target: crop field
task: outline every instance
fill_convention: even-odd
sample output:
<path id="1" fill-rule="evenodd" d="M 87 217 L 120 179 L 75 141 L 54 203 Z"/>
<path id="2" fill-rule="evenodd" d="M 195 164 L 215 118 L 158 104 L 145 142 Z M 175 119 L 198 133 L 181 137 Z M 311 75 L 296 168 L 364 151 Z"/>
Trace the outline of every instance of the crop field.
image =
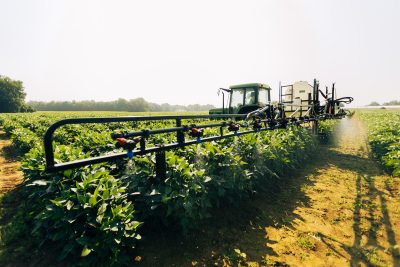
<path id="1" fill-rule="evenodd" d="M 400 175 L 400 111 L 396 110 L 391 110 L 385 111 L 379 110 L 381 111 L 363 111 L 361 114 L 361 118 L 366 122 L 369 132 L 369 141 L 372 151 L 381 162 L 383 167 L 389 172 L 398 176 Z"/>
<path id="2" fill-rule="evenodd" d="M 143 115 L 138 113 L 102 112 L 38 112 L 30 114 L 0 114 L 0 126 L 17 151 L 24 180 L 12 191 L 2 196 L 0 264 L 23 265 L 29 261 L 34 265 L 50 265 L 115 266 L 140 264 L 148 266 L 186 266 L 190 265 L 261 266 L 279 264 L 298 264 L 292 258 L 260 256 L 258 250 L 248 249 L 248 255 L 244 249 L 250 244 L 242 244 L 234 238 L 234 244 L 242 247 L 222 247 L 220 252 L 208 251 L 209 247 L 218 246 L 218 241 L 199 241 L 203 249 L 199 255 L 193 247 L 188 246 L 188 255 L 168 252 L 178 242 L 194 235 L 196 240 L 203 240 L 199 235 L 208 237 L 215 234 L 212 225 L 224 221 L 220 214 L 234 220 L 225 210 L 238 217 L 231 227 L 242 227 L 243 218 L 252 218 L 253 212 L 240 209 L 256 204 L 276 206 L 249 220 L 253 223 L 261 218 L 274 222 L 275 227 L 287 227 L 293 219 L 287 212 L 292 212 L 297 194 L 290 191 L 295 186 L 299 186 L 298 192 L 311 189 L 308 183 L 298 183 L 305 177 L 312 180 L 306 173 L 316 171 L 311 177 L 318 177 L 320 170 L 335 165 L 319 165 L 323 159 L 335 153 L 334 143 L 321 145 L 308 128 L 292 126 L 288 128 L 234 137 L 215 142 L 202 143 L 167 152 L 167 178 L 162 181 L 156 179 L 153 154 L 68 170 L 51 174 L 46 173 L 42 137 L 49 125 L 63 118 L 80 117 Z M 57 130 L 54 136 L 54 150 L 57 163 L 124 151 L 116 148 L 111 133 L 131 130 L 154 129 L 174 125 L 173 120 L 163 123 L 149 122 L 93 124 L 64 126 Z M 328 137 L 339 130 L 342 124 L 356 121 L 358 129 L 367 129 L 367 138 L 374 156 L 389 175 L 392 187 L 398 185 L 393 179 L 400 174 L 400 111 L 360 111 L 351 119 L 345 119 L 346 122 L 328 121 L 320 122 L 319 133 Z M 384 256 L 374 250 L 349 250 L 354 256 L 351 260 L 383 266 L 393 258 L 393 262 L 398 262 L 398 234 L 394 234 Z M 303 231 L 292 240 L 299 248 L 300 253 L 292 253 L 297 260 L 306 265 L 324 238 L 321 232 Z M 153 145 L 159 145 L 176 139 L 175 134 L 160 134 L 149 138 L 148 142 Z M 275 202 L 259 204 L 260 196 L 265 194 L 277 195 L 276 199 L 283 199 L 282 206 Z M 188 120 L 184 124 L 202 124 L 205 120 Z M 226 230 L 221 230 L 224 243 L 229 243 Z M 217 133 L 217 129 L 213 130 L 207 129 L 203 135 L 207 136 Z M 278 215 L 282 216 L 277 222 L 273 217 Z M 351 171 L 357 172 L 357 163 Z M 382 224 L 387 224 L 383 215 Z M 173 241 L 164 241 L 172 236 Z M 159 257 L 152 254 L 155 249 Z"/>

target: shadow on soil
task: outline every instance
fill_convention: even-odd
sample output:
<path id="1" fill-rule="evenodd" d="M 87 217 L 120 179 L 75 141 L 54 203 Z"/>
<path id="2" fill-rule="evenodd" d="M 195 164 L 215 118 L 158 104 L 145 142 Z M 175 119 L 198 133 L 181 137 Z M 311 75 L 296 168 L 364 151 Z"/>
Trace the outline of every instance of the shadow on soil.
<path id="1" fill-rule="evenodd" d="M 393 266 L 400 266 L 400 256 L 397 242 L 396 241 L 393 225 L 391 222 L 387 207 L 387 201 L 385 197 L 385 193 L 375 187 L 375 177 L 384 175 L 384 172 L 377 167 L 377 163 L 371 161 L 371 155 L 368 159 L 353 155 L 343 154 L 336 152 L 332 152 L 331 156 L 331 160 L 338 168 L 351 171 L 357 174 L 355 185 L 356 193 L 354 200 L 354 210 L 353 214 L 354 218 L 353 225 L 354 236 L 355 236 L 352 248 L 335 240 L 345 250 L 351 255 L 351 266 L 359 266 L 360 262 L 370 266 L 374 266 L 379 262 L 379 258 L 376 254 L 376 250 L 384 251 L 392 256 L 392 262 Z M 385 251 L 385 248 L 379 245 L 377 241 L 377 233 L 380 227 L 384 227 L 390 247 L 390 251 Z M 361 216 L 362 209 L 368 213 L 369 227 L 366 232 L 361 226 Z M 391 194 L 393 194 L 390 187 L 385 180 L 385 188 Z M 367 238 L 366 246 L 361 244 L 363 234 Z"/>
<path id="2" fill-rule="evenodd" d="M 0 155 L 5 158 L 6 161 L 10 162 L 14 162 L 19 160 L 19 154 L 16 148 L 12 145 L 7 145 L 0 148 Z M 3 140 L 9 140 L 10 138 L 6 133 L 2 132 L 0 132 L 0 141 Z"/>

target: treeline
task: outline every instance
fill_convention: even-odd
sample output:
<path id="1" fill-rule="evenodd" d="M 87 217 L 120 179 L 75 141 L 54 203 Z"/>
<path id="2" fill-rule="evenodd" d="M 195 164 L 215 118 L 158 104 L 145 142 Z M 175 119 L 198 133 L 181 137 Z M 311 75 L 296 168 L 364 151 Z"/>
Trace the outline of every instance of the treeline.
<path id="1" fill-rule="evenodd" d="M 382 104 L 379 103 L 375 101 L 371 102 L 368 106 L 400 106 L 400 101 L 396 100 L 391 100 L 393 101 L 385 102 Z"/>
<path id="2" fill-rule="evenodd" d="M 141 98 L 127 100 L 121 98 L 115 101 L 99 102 L 93 100 L 85 101 L 53 101 L 49 102 L 37 101 L 31 101 L 27 103 L 34 109 L 38 111 L 117 111 L 140 112 L 146 112 L 191 111 L 207 111 L 215 107 L 212 105 L 201 105 L 197 104 L 191 105 L 171 105 L 167 103 L 159 104 L 148 102 L 145 99 Z"/>

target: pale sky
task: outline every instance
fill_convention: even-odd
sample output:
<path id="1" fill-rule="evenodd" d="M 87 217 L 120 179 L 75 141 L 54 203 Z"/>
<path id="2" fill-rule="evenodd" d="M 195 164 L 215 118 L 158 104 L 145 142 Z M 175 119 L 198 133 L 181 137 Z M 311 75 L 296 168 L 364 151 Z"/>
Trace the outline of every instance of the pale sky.
<path id="1" fill-rule="evenodd" d="M 23 81 L 27 92 L 27 100 L 113 100 L 121 97 L 127 99 L 143 97 L 150 102 L 178 104 L 220 104 L 221 100 L 216 93 L 218 88 L 240 83 L 256 82 L 269 84 L 272 88 L 273 98 L 277 98 L 279 81 L 287 85 L 302 79 L 310 82 L 317 77 L 323 86 L 335 81 L 339 96 L 354 96 L 356 105 L 365 105 L 374 100 L 381 102 L 400 98 L 400 0 L 268 0 L 258 1 L 212 0 L 193 1 L 187 0 L 131 1 L 69 0 L 0 0 L 0 74 Z"/>

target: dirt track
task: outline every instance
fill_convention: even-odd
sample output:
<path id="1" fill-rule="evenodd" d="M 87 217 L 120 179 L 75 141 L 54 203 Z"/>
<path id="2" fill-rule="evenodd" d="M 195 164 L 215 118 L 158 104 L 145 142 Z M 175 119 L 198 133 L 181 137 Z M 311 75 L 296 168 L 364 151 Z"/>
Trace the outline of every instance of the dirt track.
<path id="1" fill-rule="evenodd" d="M 0 127 L 0 195 L 5 193 L 11 190 L 17 185 L 21 183 L 22 179 L 22 172 L 18 170 L 20 165 L 17 159 L 17 156 L 11 145 L 11 142 L 6 135 L 4 131 Z"/>

